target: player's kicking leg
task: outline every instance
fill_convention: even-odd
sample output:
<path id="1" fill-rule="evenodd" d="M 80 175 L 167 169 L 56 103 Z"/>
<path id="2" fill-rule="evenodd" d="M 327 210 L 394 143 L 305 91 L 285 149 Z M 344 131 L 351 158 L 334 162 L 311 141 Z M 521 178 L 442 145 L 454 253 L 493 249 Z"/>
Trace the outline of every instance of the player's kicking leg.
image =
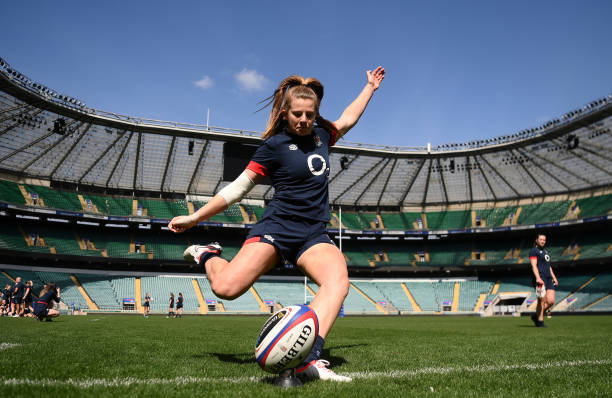
<path id="1" fill-rule="evenodd" d="M 302 365 L 296 369 L 296 375 L 303 380 L 317 379 L 344 382 L 352 381 L 350 377 L 339 375 L 329 369 L 330 362 L 320 359 L 325 340 L 331 328 L 348 293 L 349 285 L 347 267 L 343 256 L 336 246 L 326 243 L 319 243 L 306 250 L 298 260 L 298 265 L 304 273 L 319 285 L 319 290 L 310 305 L 317 315 L 319 322 L 319 335 L 310 354 Z"/>

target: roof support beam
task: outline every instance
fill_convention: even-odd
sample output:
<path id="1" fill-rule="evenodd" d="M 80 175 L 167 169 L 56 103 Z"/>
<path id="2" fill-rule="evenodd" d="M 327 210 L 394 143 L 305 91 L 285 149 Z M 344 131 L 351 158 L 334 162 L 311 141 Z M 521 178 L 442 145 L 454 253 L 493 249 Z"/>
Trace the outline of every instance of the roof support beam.
<path id="1" fill-rule="evenodd" d="M 359 201 L 372 184 L 378 177 L 391 160 L 390 158 L 387 158 L 385 163 L 378 171 L 376 174 L 370 181 L 355 201 L 355 205 L 357 205 Z"/>
<path id="2" fill-rule="evenodd" d="M 533 163 L 541 170 L 552 179 L 562 186 L 567 190 L 570 190 L 569 186 L 561 180 L 551 173 L 544 167 L 539 163 L 533 160 L 534 157 L 545 162 L 548 162 L 540 157 L 536 153 L 527 151 L 526 149 L 521 149 L 517 148 L 516 151 L 523 156 L 529 159 Z M 525 154 L 521 152 L 527 153 Z"/>
<path id="3" fill-rule="evenodd" d="M 533 155 L 538 157 L 540 159 L 547 163 L 551 164 L 559 169 L 564 171 L 569 174 L 586 183 L 592 186 L 594 183 L 583 177 L 573 172 L 558 164 L 554 161 L 552 160 L 533 153 Z"/>
<path id="4" fill-rule="evenodd" d="M 340 198 L 347 192 L 351 189 L 364 178 L 383 162 L 385 160 L 384 158 L 379 161 L 372 167 L 360 176 L 332 201 L 333 204 L 336 204 L 336 200 Z"/>
<path id="5" fill-rule="evenodd" d="M 330 180 L 329 178 L 328 185 L 329 185 L 344 171 L 348 169 L 353 162 L 354 161 L 359 157 L 359 155 L 355 155 L 352 159 L 349 159 L 349 161 L 345 166 L 345 168 L 341 168 L 339 172 L 334 175 Z"/>
<path id="6" fill-rule="evenodd" d="M 202 160 L 207 149 L 208 143 L 209 145 L 209 140 L 205 140 L 202 150 L 200 154 L 197 162 L 191 177 L 190 180 L 189 184 L 187 188 L 187 193 L 191 192 L 191 189 L 199 168 Z"/>
<path id="7" fill-rule="evenodd" d="M 24 108 L 30 106 L 26 103 L 10 108 L 5 109 L 1 111 L 0 110 L 0 115 L 1 115 L 5 113 L 10 112 Z M 7 119 L 3 119 L 3 121 L 5 120 L 9 120 Z M 13 116 L 12 114 L 9 118 Z"/>
<path id="8" fill-rule="evenodd" d="M 471 172 L 470 157 L 466 155 L 465 162 L 466 160 L 465 167 L 466 171 L 467 169 L 468 176 L 469 196 L 469 201 L 473 203 L 473 192 L 472 181 Z"/>
<path id="9" fill-rule="evenodd" d="M 410 191 L 420 172 L 426 161 L 426 160 L 427 159 L 423 158 L 419 165 L 417 170 L 407 187 L 401 198 L 399 203 L 398 204 L 401 208 L 403 201 L 404 203 L 405 199 Z"/>
<path id="10" fill-rule="evenodd" d="M 63 135 L 51 145 L 47 148 L 40 154 L 24 165 L 24 166 L 18 171 L 23 172 L 28 168 L 34 163 L 38 161 L 40 159 L 64 140 L 70 135 L 64 134 L 66 135 Z"/>
<path id="11" fill-rule="evenodd" d="M 105 187 L 109 188 L 108 187 L 108 185 L 113 176 L 115 171 L 123 156 L 133 136 L 134 132 L 132 130 L 124 146 L 121 151 L 121 152 L 114 165 L 105 183 Z"/>
<path id="12" fill-rule="evenodd" d="M 474 157 L 475 163 L 478 167 L 477 167 L 480 171 L 490 191 L 493 196 L 495 201 L 499 200 L 498 199 L 498 198 L 494 191 L 490 182 L 487 177 L 485 172 L 478 162 L 478 160 L 475 155 Z"/>
<path id="13" fill-rule="evenodd" d="M 132 187 L 132 191 L 136 191 L 136 184 L 138 172 L 138 167 L 140 159 L 140 149 L 141 145 L 142 133 L 140 132 L 139 131 L 138 135 L 136 151 L 136 156 L 134 166 L 133 183 Z"/>
<path id="14" fill-rule="evenodd" d="M 394 157 L 393 162 L 393 163 L 391 167 L 391 170 L 388 174 L 384 184 L 377 201 L 377 207 L 379 207 L 383 195 L 385 191 L 391 176 L 393 173 L 398 159 Z"/>
<path id="15" fill-rule="evenodd" d="M 612 162 L 612 158 L 606 156 L 603 154 L 609 152 L 609 149 L 606 148 L 596 144 L 590 142 L 588 143 L 582 143 L 577 147 L 580 149 L 590 153 L 607 161 Z M 595 150 L 591 149 L 594 148 Z"/>
<path id="16" fill-rule="evenodd" d="M 16 127 L 18 127 L 20 123 L 18 122 L 16 123 L 14 123 L 6 128 L 4 130 L 0 131 L 0 136 L 2 136 Z M 34 117 L 41 113 L 44 110 L 38 110 L 40 111 L 36 112 L 30 116 Z M 3 122 L 13 117 L 11 115 L 10 117 L 3 119 L 5 120 L 0 120 L 0 122 Z M 20 115 L 27 113 L 27 111 L 20 113 Z"/>
<path id="17" fill-rule="evenodd" d="M 444 193 L 444 198 L 447 203 L 449 202 L 448 194 L 444 178 L 443 173 L 443 169 L 441 165 L 440 158 L 437 158 L 437 163 L 439 171 Z"/>
<path id="18" fill-rule="evenodd" d="M 124 132 L 119 133 L 117 138 L 105 149 L 102 153 L 90 166 L 81 176 L 78 180 L 76 184 L 80 184 L 83 179 L 98 163 L 108 152 L 124 135 L 126 131 L 122 131 Z"/>
<path id="19" fill-rule="evenodd" d="M 12 118 L 16 117 L 20 117 L 35 109 L 34 107 L 31 107 L 26 104 L 25 105 L 26 109 L 25 109 L 17 114 L 12 115 L 8 115 L 0 120 L 0 123 L 2 123 L 11 119 Z M 40 110 L 39 113 L 43 111 L 41 110 Z"/>
<path id="20" fill-rule="evenodd" d="M 1 158 L 0 159 L 0 163 L 1 163 L 5 160 L 26 149 L 33 146 L 52 135 L 56 133 L 52 131 L 45 134 L 43 135 L 31 142 L 30 142 L 15 150 Z M 84 123 L 82 123 L 76 128 L 78 129 Z"/>
<path id="21" fill-rule="evenodd" d="M 79 136 L 75 141 L 68 151 L 67 151 L 49 175 L 50 180 L 51 178 L 52 180 L 56 172 L 78 144 L 80 141 L 86 134 L 92 125 L 88 124 L 81 134 Z"/>
<path id="22" fill-rule="evenodd" d="M 425 186 L 423 194 L 422 203 L 422 205 L 425 205 L 428 192 L 431 174 L 431 171 L 433 162 L 433 158 L 430 158 L 429 161 L 428 169 Z"/>
<path id="23" fill-rule="evenodd" d="M 523 164 L 523 163 L 517 160 L 517 162 L 524 171 L 528 174 L 531 179 L 538 187 L 542 193 L 542 194 L 546 194 L 546 191 L 538 181 L 531 173 Z M 512 149 L 509 150 L 510 154 L 512 154 L 516 159 L 517 157 Z"/>
<path id="24" fill-rule="evenodd" d="M 584 143 L 582 146 L 578 145 L 578 147 L 574 148 L 572 151 L 574 155 L 590 165 L 595 168 L 607 175 L 612 175 L 609 171 L 601 167 L 590 160 L 586 157 L 582 156 L 576 151 L 577 149 L 586 152 L 590 153 L 592 155 L 596 156 L 600 156 L 599 154 L 586 148 L 584 148 Z M 602 156 L 604 159 L 610 161 L 606 157 Z M 554 143 L 557 140 L 553 140 Z"/>
<path id="25" fill-rule="evenodd" d="M 172 155 L 176 139 L 176 136 L 172 136 L 171 144 L 167 157 L 164 169 L 164 172 L 160 187 L 160 192 L 164 192 L 164 184 L 167 176 L 168 168 L 169 163 Z"/>
<path id="26" fill-rule="evenodd" d="M 486 159 L 484 156 L 480 155 L 480 158 L 486 163 L 488 167 L 492 169 L 500 178 L 512 191 L 517 197 L 521 196 L 512 185 L 508 183 L 508 182 L 499 171 L 492 166 Z"/>

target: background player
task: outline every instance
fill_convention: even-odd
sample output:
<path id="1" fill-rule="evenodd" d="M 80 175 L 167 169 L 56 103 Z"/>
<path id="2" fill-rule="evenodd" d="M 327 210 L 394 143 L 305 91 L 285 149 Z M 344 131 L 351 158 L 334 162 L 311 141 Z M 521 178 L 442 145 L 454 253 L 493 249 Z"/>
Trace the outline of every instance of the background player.
<path id="1" fill-rule="evenodd" d="M 23 312 L 24 316 L 33 316 L 33 314 L 34 310 L 32 305 L 33 297 L 33 281 L 30 280 L 26 282 L 25 286 L 25 290 L 23 298 Z"/>
<path id="2" fill-rule="evenodd" d="M 25 289 L 25 286 L 22 281 L 22 277 L 17 277 L 15 280 L 15 284 L 13 288 L 12 303 L 13 301 L 13 317 L 18 317 L 23 316 L 23 297 Z"/>
<path id="3" fill-rule="evenodd" d="M 264 136 L 265 141 L 258 149 L 245 171 L 233 182 L 224 188 L 193 215 L 174 217 L 169 224 L 169 230 L 181 232 L 219 213 L 238 201 L 266 176 L 270 176 L 275 190 L 274 196 L 262 218 L 252 229 L 245 243 L 230 263 L 220 257 L 222 249 L 218 243 L 202 246 L 189 246 L 184 256 L 204 265 L 213 290 L 218 297 L 231 300 L 241 295 L 263 274 L 283 260 L 297 265 L 303 272 L 319 285 L 319 289 L 310 305 L 317 315 L 320 323 L 320 331 L 312 351 L 305 363 L 296 370 L 302 378 L 311 379 L 317 378 L 341 381 L 351 381 L 348 377 L 337 375 L 327 368 L 328 362 L 319 359 L 325 339 L 331 329 L 349 289 L 347 266 L 342 254 L 326 233 L 326 225 L 329 219 L 328 179 L 329 173 L 329 148 L 356 124 L 385 76 L 385 70 L 380 67 L 373 71 L 367 71 L 367 82 L 360 94 L 343 112 L 334 124 L 320 116 L 319 109 L 324 90 L 323 85 L 316 79 L 291 76 L 283 80 L 270 99 L 272 107 Z"/>
<path id="4" fill-rule="evenodd" d="M 39 297 L 36 302 L 34 314 L 40 322 L 44 317 L 46 321 L 51 321 L 51 318 L 59 316 L 59 311 L 53 308 L 54 303 L 60 303 L 60 288 L 55 286 L 57 285 L 53 282 L 50 282 L 41 292 Z"/>
<path id="5" fill-rule="evenodd" d="M 546 290 L 545 297 L 537 297 L 537 302 L 536 313 L 531 317 L 536 327 L 545 327 L 544 320 L 544 312 L 553 306 L 555 301 L 555 287 L 559 284 L 550 264 L 550 256 L 544 247 L 546 243 L 546 237 L 543 233 L 536 236 L 535 244 L 529 254 L 530 261 L 533 274 L 533 283 L 536 288 L 543 286 Z"/>
<path id="6" fill-rule="evenodd" d="M 167 318 L 169 318 L 172 316 L 174 316 L 174 304 L 175 298 L 173 292 L 171 292 L 170 295 L 169 302 L 169 306 Z"/>
<path id="7" fill-rule="evenodd" d="M 181 318 L 183 313 L 183 303 L 184 299 L 182 294 L 180 291 L 178 294 L 176 305 L 176 313 L 174 316 L 176 319 L 177 317 Z"/>
<path id="8" fill-rule="evenodd" d="M 148 318 L 150 310 L 150 306 L 151 300 L 150 294 L 147 292 L 144 299 L 144 305 L 143 303 L 144 313 L 144 317 L 147 318 Z"/>

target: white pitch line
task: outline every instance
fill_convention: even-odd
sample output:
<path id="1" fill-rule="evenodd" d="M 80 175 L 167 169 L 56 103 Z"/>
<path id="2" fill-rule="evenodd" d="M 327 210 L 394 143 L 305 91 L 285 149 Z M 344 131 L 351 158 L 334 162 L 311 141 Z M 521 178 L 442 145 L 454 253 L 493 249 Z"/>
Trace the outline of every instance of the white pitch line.
<path id="1" fill-rule="evenodd" d="M 0 343 L 0 351 L 8 349 L 13 348 L 20 346 L 20 344 L 12 343 Z"/>
<path id="2" fill-rule="evenodd" d="M 482 365 L 461 367 L 425 368 L 410 370 L 395 370 L 383 372 L 355 372 L 343 374 L 350 377 L 359 379 L 382 378 L 404 378 L 413 377 L 421 375 L 430 375 L 466 372 L 481 372 L 479 373 L 515 370 L 532 370 L 561 367 L 570 367 L 586 365 L 603 365 L 612 364 L 612 359 L 604 359 L 602 360 L 586 360 L 564 361 L 544 363 L 504 365 Z"/>
<path id="3" fill-rule="evenodd" d="M 175 385 L 225 383 L 233 383 L 237 384 L 262 382 L 268 378 L 252 376 L 250 377 L 223 377 L 219 378 L 205 377 L 180 377 L 167 379 L 155 378 L 150 379 L 126 378 L 102 379 L 69 379 L 65 380 L 45 379 L 0 379 L 0 385 L 24 385 L 44 387 L 61 386 L 70 386 L 83 389 L 98 387 L 128 387 L 138 385 Z M 607 365 L 612 364 L 612 359 L 603 359 L 601 360 L 586 360 L 564 361 L 544 363 L 504 365 L 488 365 L 459 367 L 425 368 L 410 370 L 396 370 L 381 372 L 361 372 L 343 373 L 355 379 L 386 378 L 408 378 L 423 375 L 437 375 L 462 372 L 495 372 L 513 370 L 534 370 L 541 369 L 571 367 L 587 365 Z"/>

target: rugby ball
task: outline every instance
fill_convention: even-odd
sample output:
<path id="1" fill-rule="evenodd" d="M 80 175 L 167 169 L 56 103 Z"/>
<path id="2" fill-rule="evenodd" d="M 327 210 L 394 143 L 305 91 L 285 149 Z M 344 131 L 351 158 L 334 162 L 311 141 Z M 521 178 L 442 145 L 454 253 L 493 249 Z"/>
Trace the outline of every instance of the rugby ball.
<path id="1" fill-rule="evenodd" d="M 283 308 L 274 314 L 265 322 L 257 339 L 255 351 L 255 357 L 260 367 L 265 371 L 272 373 L 277 373 L 296 367 L 303 362 L 310 352 L 316 340 L 319 328 L 318 319 L 314 311 L 306 305 L 296 305 Z"/>
<path id="2" fill-rule="evenodd" d="M 536 287 L 536 295 L 538 298 L 542 298 L 546 296 L 546 290 L 544 286 L 545 285 L 541 285 Z"/>

